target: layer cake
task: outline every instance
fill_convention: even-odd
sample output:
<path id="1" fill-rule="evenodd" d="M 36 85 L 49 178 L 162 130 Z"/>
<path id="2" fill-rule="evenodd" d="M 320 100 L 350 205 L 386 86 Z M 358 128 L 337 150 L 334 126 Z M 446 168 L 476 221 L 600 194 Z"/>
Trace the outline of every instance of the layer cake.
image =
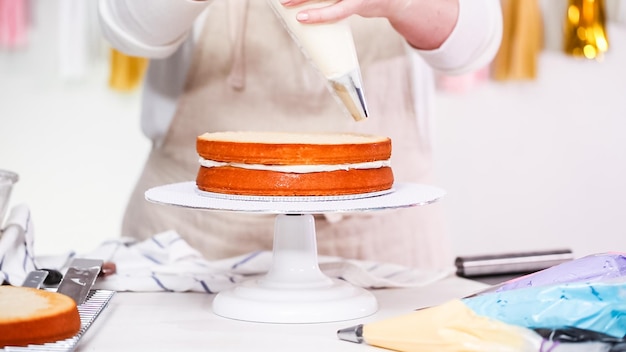
<path id="1" fill-rule="evenodd" d="M 339 133 L 307 133 L 232 131 L 224 132 L 206 133 L 197 137 L 196 146 L 200 164 L 196 180 L 197 187 L 203 191 L 236 195 L 269 196 L 327 196 L 369 193 L 388 190 L 392 187 L 394 179 L 390 165 L 391 149 L 391 140 L 387 137 L 363 134 Z"/>

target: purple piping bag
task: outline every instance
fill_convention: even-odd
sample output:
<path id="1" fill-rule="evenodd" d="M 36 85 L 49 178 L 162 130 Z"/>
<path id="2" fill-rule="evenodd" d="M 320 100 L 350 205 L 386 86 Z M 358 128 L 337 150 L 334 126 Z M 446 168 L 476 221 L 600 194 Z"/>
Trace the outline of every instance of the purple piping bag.
<path id="1" fill-rule="evenodd" d="M 500 292 L 523 288 L 544 286 L 569 283 L 593 283 L 626 276 L 626 253 L 611 252 L 591 255 L 560 264 L 554 266 L 540 271 L 513 279 L 479 292 L 474 295 L 479 295 L 496 292 Z"/>

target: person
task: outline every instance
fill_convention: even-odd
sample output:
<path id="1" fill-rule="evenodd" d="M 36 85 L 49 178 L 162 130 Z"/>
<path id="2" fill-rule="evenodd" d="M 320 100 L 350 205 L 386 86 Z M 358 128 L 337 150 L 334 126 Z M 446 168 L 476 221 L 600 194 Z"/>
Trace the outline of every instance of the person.
<path id="1" fill-rule="evenodd" d="M 485 67 L 496 54 L 501 39 L 502 21 L 499 0 L 342 0 L 322 8 L 300 11 L 297 18 L 307 26 L 346 18 L 350 22 L 359 61 L 370 117 L 357 123 L 343 111 L 327 88 L 326 82 L 307 60 L 265 0 L 98 0 L 102 33 L 115 48 L 129 55 L 151 58 L 143 88 L 141 127 L 154 144 L 127 207 L 122 224 L 122 235 L 143 239 L 171 228 L 211 260 L 272 248 L 274 215 L 207 211 L 159 205 L 145 201 L 144 192 L 151 187 L 194 180 L 199 166 L 195 146 L 196 136 L 206 132 L 238 130 L 349 132 L 369 133 L 391 137 L 393 146 L 392 161 L 395 181 L 434 184 L 432 149 L 429 134 L 435 71 L 458 74 Z M 315 216 L 319 254 L 392 263 L 428 269 L 438 269 L 452 266 L 451 246 L 447 238 L 441 204 L 437 203 L 428 206 L 340 215 L 320 214 Z M 297 6 L 313 0 L 287 0 L 282 6 Z"/>

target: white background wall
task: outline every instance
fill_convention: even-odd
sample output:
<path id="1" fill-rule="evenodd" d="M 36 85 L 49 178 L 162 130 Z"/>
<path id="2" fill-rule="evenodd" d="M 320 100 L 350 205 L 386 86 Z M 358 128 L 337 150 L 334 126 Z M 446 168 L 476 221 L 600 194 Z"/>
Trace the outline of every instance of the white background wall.
<path id="1" fill-rule="evenodd" d="M 603 251 L 626 251 L 626 41 L 626 27 L 611 26 L 609 31 L 612 48 L 603 62 L 575 60 L 556 51 L 546 51 L 541 55 L 539 80 L 532 82 L 486 83 L 464 94 L 442 93 L 437 97 L 436 149 L 438 184 L 449 192 L 443 200 L 455 251 L 458 255 L 558 248 L 571 248 L 579 255 Z M 128 196 L 150 147 L 139 130 L 139 93 L 124 94 L 111 91 L 106 84 L 108 73 L 105 60 L 94 63 L 87 78 L 69 82 L 58 79 L 55 34 L 56 26 L 55 1 L 38 1 L 35 15 L 36 27 L 31 34 L 31 47 L 23 52 L 0 52 L 0 167 L 17 171 L 21 178 L 13 193 L 12 204 L 25 203 L 30 206 L 35 224 L 37 254 L 54 254 L 69 250 L 88 251 L 105 239 L 118 236 L 120 219 Z"/>
<path id="2" fill-rule="evenodd" d="M 11 169 L 20 174 L 20 180 L 15 186 L 12 203 L 25 203 L 30 206 L 34 222 L 36 254 L 63 253 L 68 250 L 85 251 L 93 249 L 104 239 L 118 236 L 120 222 L 126 200 L 131 191 L 149 149 L 148 142 L 141 133 L 139 125 L 139 93 L 125 94 L 112 91 L 107 86 L 108 74 L 106 47 L 88 63 L 87 76 L 71 79 L 60 79 L 59 41 L 60 9 L 58 0 L 34 0 L 33 26 L 27 50 L 0 51 L 0 168 Z"/>
<path id="3" fill-rule="evenodd" d="M 542 55 L 539 79 L 534 83 L 490 84 L 463 96 L 439 96 L 437 127 L 438 146 L 437 159 L 441 186 L 449 192 L 444 200 L 457 252 L 509 251 L 554 248 L 573 248 L 578 255 L 611 250 L 626 251 L 626 29 L 616 27 L 613 33 L 613 49 L 603 63 L 583 62 L 564 57 L 556 52 Z"/>

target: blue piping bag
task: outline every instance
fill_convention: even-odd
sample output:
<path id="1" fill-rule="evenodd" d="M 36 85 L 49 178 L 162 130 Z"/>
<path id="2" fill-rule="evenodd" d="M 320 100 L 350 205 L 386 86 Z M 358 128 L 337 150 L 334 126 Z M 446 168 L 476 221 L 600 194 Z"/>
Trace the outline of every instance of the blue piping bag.
<path id="1" fill-rule="evenodd" d="M 619 278 L 612 281 L 607 281 L 592 283 L 571 283 L 519 289 L 491 293 L 462 299 L 463 303 L 478 315 L 495 319 L 502 322 L 531 329 L 571 327 L 601 332 L 619 338 L 626 336 L 626 279 Z"/>

